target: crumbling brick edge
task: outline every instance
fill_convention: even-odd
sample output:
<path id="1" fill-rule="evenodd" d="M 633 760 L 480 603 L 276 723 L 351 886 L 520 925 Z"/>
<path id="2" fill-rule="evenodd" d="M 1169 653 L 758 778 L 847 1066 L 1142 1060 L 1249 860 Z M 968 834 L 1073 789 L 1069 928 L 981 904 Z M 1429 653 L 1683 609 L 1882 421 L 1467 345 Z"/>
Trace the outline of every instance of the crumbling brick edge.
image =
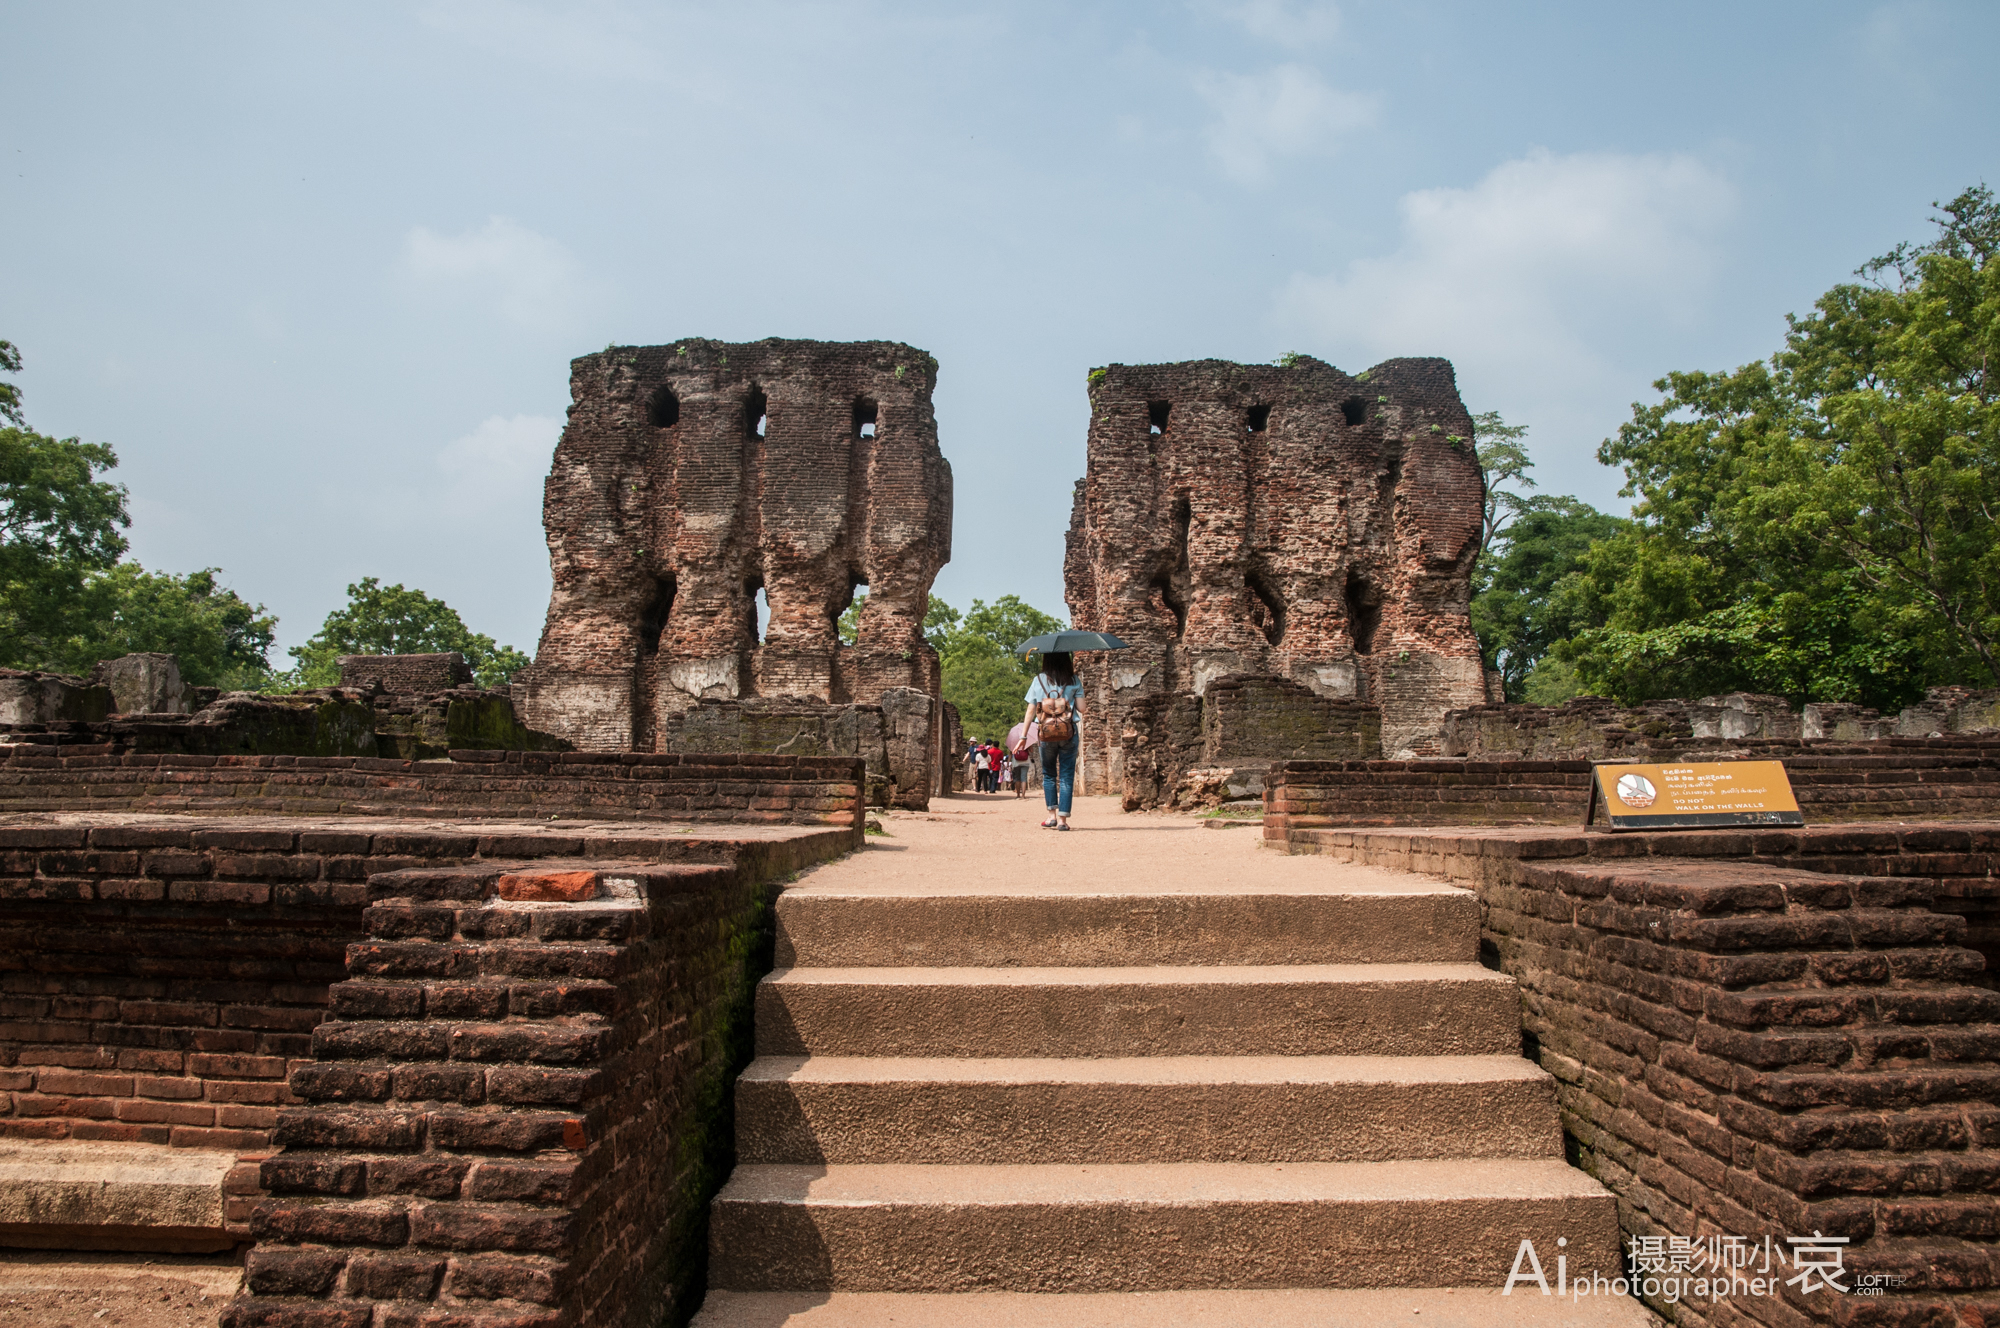
<path id="1" fill-rule="evenodd" d="M 1905 1279 L 1882 1297 L 1798 1295 L 1652 1306 L 1682 1325 L 1983 1323 L 2000 1320 L 2000 1252 L 1994 1218 L 2000 1174 L 2000 998 L 1959 914 L 1932 909 L 1939 882 L 1920 873 L 1945 868 L 1991 892 L 2000 851 L 2000 823 L 1766 832 L 1707 831 L 1616 836 L 1531 828 L 1266 828 L 1277 847 L 1446 877 L 1480 895 L 1483 959 L 1521 984 L 1524 1049 L 1555 1077 L 1571 1158 L 1614 1192 L 1628 1237 L 1844 1235 L 1849 1278 Z"/>

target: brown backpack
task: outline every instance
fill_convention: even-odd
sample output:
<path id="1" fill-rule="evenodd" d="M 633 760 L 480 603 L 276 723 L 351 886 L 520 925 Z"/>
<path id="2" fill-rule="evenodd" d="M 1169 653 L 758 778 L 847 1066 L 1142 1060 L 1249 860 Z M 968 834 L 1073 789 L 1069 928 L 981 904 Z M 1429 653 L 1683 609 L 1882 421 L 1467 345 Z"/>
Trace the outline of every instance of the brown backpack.
<path id="1" fill-rule="evenodd" d="M 1040 714 L 1038 722 L 1038 733 L 1040 741 L 1060 746 L 1069 743 L 1076 734 L 1074 713 L 1066 696 L 1058 695 L 1040 701 Z"/>

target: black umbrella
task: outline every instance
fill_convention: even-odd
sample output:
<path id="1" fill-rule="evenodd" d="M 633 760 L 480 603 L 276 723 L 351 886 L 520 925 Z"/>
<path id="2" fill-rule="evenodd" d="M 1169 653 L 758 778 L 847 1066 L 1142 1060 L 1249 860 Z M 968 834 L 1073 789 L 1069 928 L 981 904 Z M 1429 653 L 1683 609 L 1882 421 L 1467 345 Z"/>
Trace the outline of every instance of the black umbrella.
<path id="1" fill-rule="evenodd" d="M 1032 637 L 1016 648 L 1023 655 L 1038 653 L 1118 650 L 1129 648 L 1129 644 L 1110 634 L 1092 631 L 1065 630 Z"/>

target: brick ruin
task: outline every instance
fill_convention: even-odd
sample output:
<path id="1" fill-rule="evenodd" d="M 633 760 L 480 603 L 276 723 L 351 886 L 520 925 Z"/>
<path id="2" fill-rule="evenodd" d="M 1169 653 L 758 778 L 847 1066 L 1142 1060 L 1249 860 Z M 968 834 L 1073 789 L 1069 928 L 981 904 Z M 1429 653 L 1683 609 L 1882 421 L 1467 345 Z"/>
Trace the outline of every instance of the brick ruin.
<path id="1" fill-rule="evenodd" d="M 931 399 L 938 365 L 927 353 L 899 343 L 768 340 L 745 344 L 694 339 L 657 346 L 614 348 L 572 361 L 572 406 L 545 489 L 544 515 L 554 586 L 536 661 L 515 680 L 524 722 L 590 751 L 665 751 L 701 706 L 786 697 L 791 707 L 905 706 L 889 694 L 908 688 L 927 698 L 923 733 L 898 741 L 888 777 L 897 805 L 923 807 L 946 769 L 939 661 L 921 633 L 933 578 L 950 556 L 951 472 L 940 453 Z M 841 644 L 837 620 L 864 591 L 856 643 Z M 759 633 L 759 596 L 768 603 L 768 627 Z"/>
<path id="2" fill-rule="evenodd" d="M 1307 356 L 1279 367 L 1208 361 L 1102 368 L 1091 373 L 1087 476 L 1077 486 L 1064 566 L 1073 626 L 1112 632 L 1132 644 L 1131 650 L 1087 658 L 1082 782 L 1086 792 L 1125 793 L 1128 807 L 1164 802 L 1186 770 L 1204 758 L 1173 735 L 1202 729 L 1194 714 L 1217 679 L 1240 676 L 1287 680 L 1313 697 L 1362 703 L 1380 710 L 1380 747 L 1389 754 L 1434 752 L 1443 714 L 1485 700 L 1485 676 L 1467 613 L 1483 491 L 1468 415 L 1456 392 L 1452 366 L 1442 359 L 1396 359 L 1353 376 Z"/>

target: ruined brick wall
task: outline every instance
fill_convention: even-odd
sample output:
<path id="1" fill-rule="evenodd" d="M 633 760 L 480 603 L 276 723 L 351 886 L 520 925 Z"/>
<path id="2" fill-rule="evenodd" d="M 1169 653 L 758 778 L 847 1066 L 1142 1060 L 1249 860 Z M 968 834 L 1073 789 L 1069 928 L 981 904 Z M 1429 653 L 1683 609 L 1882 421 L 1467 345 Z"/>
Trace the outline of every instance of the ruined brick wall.
<path id="1" fill-rule="evenodd" d="M 1691 1326 L 1981 1324 L 2000 1316 L 1992 1184 L 2000 1159 L 2000 1005 L 1960 917 L 1931 908 L 1933 885 L 1920 877 L 1823 874 L 1780 867 L 1764 850 L 1811 850 L 1857 863 L 1882 854 L 1935 861 L 1954 847 L 1992 851 L 2000 826 L 1986 825 L 1979 845 L 1939 843 L 1950 828 L 1920 829 L 1903 856 L 1875 830 L 1647 833 L 1613 836 L 1537 831 L 1330 832 L 1321 850 L 1352 860 L 1442 875 L 1475 887 L 1481 900 L 1483 950 L 1520 984 L 1530 1050 L 1557 1080 L 1565 1130 L 1581 1164 L 1616 1194 L 1627 1235 L 1692 1239 L 1825 1234 L 1845 1237 L 1848 1285 L 1873 1274 L 1908 1279 L 1884 1297 L 1782 1294 L 1655 1306 Z"/>
<path id="2" fill-rule="evenodd" d="M 818 756 L 846 756 L 860 759 L 866 770 L 869 805 L 887 806 L 893 798 L 885 720 L 881 706 L 829 704 L 800 697 L 776 697 L 738 701 L 704 700 L 670 718 L 660 745 L 677 754 L 752 752 Z"/>
<path id="3" fill-rule="evenodd" d="M 0 987 L 6 1015 L 0 1036 L 0 1137 L 130 1141 L 243 1150 L 267 1147 L 289 1070 L 309 1055 L 311 1031 L 325 1013 L 327 985 L 343 973 L 345 946 L 358 937 L 365 885 L 351 863 L 369 851 L 367 834 L 285 832 L 185 826 L 6 826 L 0 837 Z"/>
<path id="4" fill-rule="evenodd" d="M 938 366 L 927 353 L 902 344 L 768 340 L 744 345 L 694 338 L 661 346 L 615 348 L 572 361 L 572 407 L 545 489 L 544 515 L 554 587 L 536 662 L 515 681 L 526 723 L 594 751 L 657 751 L 675 716 L 701 700 L 796 695 L 826 702 L 878 704 L 887 689 L 906 686 L 939 698 L 939 665 L 921 634 L 931 583 L 950 553 L 951 474 L 939 451 L 931 398 Z M 862 586 L 868 591 L 855 646 L 841 646 L 836 623 Z M 756 600 L 761 590 L 769 604 L 769 628 L 759 640 Z"/>
<path id="5" fill-rule="evenodd" d="M 343 687 L 363 687 L 373 684 L 392 694 L 431 694 L 474 682 L 472 670 L 459 651 L 437 653 L 394 655 L 344 655 L 337 658 Z"/>
<path id="6" fill-rule="evenodd" d="M 333 1017 L 314 1034 L 316 1061 L 293 1074 L 292 1087 L 306 1105 L 285 1110 L 276 1135 L 286 1150 L 263 1165 L 269 1197 L 253 1214 L 258 1243 L 246 1261 L 247 1292 L 222 1317 L 232 1327 L 416 1321 L 646 1325 L 683 1319 L 699 1300 L 707 1202 L 727 1172 L 730 1081 L 750 1058 L 751 995 L 771 956 L 770 887 L 731 869 L 592 866 L 558 894 L 508 894 L 502 869 L 389 873 L 370 881 L 369 939 L 353 949 L 347 980 L 332 988 Z"/>
<path id="7" fill-rule="evenodd" d="M 303 814 L 659 820 L 786 824 L 826 824 L 859 836 L 865 811 L 865 771 L 859 759 L 766 754 L 652 755 L 459 750 L 446 762 L 347 757 L 114 755 L 106 748 L 65 747 L 61 756 L 45 755 L 46 747 L 0 746 L 0 812 L 137 811 L 248 815 Z"/>
<path id="8" fill-rule="evenodd" d="M 1264 773 L 1274 760 L 1365 760 L 1381 758 L 1380 710 L 1358 701 L 1325 697 L 1284 678 L 1230 676 L 1212 681 L 1203 697 L 1179 696 L 1157 697 L 1135 702 L 1127 712 L 1123 732 L 1123 798 L 1126 811 L 1161 805 L 1177 807 L 1212 803 L 1227 789 L 1242 789 L 1240 796 L 1257 796 L 1262 790 Z"/>
<path id="9" fill-rule="evenodd" d="M 1269 786 L 1281 802 L 1272 809 L 1278 826 L 1310 827 L 1345 824 L 1439 824 L 1581 823 L 1588 800 L 1591 763 L 1584 761 L 1438 761 L 1288 762 L 1270 767 Z M 1862 745 L 1826 750 L 1815 745 L 1777 742 L 1690 754 L 1700 760 L 1776 759 L 1782 762 L 1808 823 L 1892 818 L 1989 817 L 2000 815 L 2000 744 L 1964 745 L 1948 740 L 1936 750 L 1923 740 L 1898 740 L 1890 751 Z M 1637 760 L 1677 759 L 1646 751 Z"/>
<path id="10" fill-rule="evenodd" d="M 1076 490 L 1064 572 L 1073 626 L 1110 631 L 1133 644 L 1132 650 L 1085 658 L 1083 778 L 1087 791 L 1121 790 L 1125 731 L 1136 704 L 1159 697 L 1200 695 L 1219 676 L 1258 675 L 1288 678 L 1325 697 L 1363 700 L 1380 708 L 1384 751 L 1433 751 L 1444 712 L 1484 700 L 1485 678 L 1466 610 L 1483 496 L 1468 419 L 1446 360 L 1400 358 L 1353 377 L 1310 357 L 1281 368 L 1210 361 L 1148 366 L 1115 365 L 1092 373 L 1087 475 Z"/>

